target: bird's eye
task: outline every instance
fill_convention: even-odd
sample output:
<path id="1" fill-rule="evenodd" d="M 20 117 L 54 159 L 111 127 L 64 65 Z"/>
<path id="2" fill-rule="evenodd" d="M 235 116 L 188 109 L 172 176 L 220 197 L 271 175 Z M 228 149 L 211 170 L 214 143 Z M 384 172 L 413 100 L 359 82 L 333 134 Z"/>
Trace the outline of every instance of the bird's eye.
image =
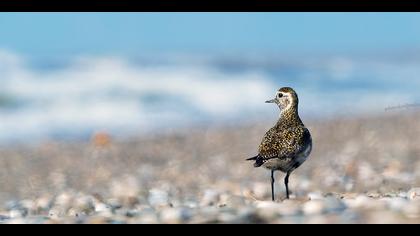
<path id="1" fill-rule="evenodd" d="M 281 93 L 279 93 L 278 96 L 280 98 L 284 95 Z"/>

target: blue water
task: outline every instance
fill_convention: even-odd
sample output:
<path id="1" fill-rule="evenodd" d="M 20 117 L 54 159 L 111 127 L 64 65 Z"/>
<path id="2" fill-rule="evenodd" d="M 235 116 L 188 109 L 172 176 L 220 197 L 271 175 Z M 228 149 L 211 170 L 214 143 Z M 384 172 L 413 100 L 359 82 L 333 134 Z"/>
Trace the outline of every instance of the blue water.
<path id="1" fill-rule="evenodd" d="M 315 117 L 330 117 L 336 115 L 354 115 L 360 113 L 382 113 L 386 107 L 409 103 L 420 102 L 420 59 L 415 57 L 404 60 L 396 60 L 391 57 L 341 57 L 335 56 L 313 57 L 295 57 L 291 59 L 281 56 L 259 59 L 248 57 L 215 57 L 209 58 L 189 57 L 167 60 L 152 58 L 135 59 L 115 57 L 82 57 L 48 61 L 29 60 L 13 53 L 0 51 L 0 142 L 4 143 L 51 139 L 83 139 L 89 137 L 93 132 L 104 131 L 121 136 L 157 132 L 170 128 L 185 127 L 205 123 L 242 122 L 252 120 L 273 121 L 277 115 L 277 108 L 263 102 L 273 97 L 277 88 L 284 86 L 290 86 L 296 89 L 300 98 L 300 113 L 307 119 Z"/>

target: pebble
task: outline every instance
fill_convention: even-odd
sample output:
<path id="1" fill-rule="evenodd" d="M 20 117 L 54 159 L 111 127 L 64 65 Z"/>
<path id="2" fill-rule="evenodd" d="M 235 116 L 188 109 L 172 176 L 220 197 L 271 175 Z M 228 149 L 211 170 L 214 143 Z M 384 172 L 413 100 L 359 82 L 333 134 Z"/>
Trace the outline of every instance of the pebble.
<path id="1" fill-rule="evenodd" d="M 153 189 L 149 191 L 148 201 L 151 206 L 156 207 L 164 207 L 168 205 L 169 203 L 169 196 L 167 192 L 159 189 Z"/>
<path id="2" fill-rule="evenodd" d="M 87 224 L 105 224 L 112 223 L 112 220 L 108 217 L 103 216 L 99 216 L 95 215 L 96 216 L 92 216 L 88 218 L 85 222 Z"/>
<path id="3" fill-rule="evenodd" d="M 219 213 L 217 218 L 217 222 L 230 224 L 234 224 L 241 223 L 240 220 L 240 219 L 236 213 L 231 211 L 232 212 L 221 212 Z"/>
<path id="4" fill-rule="evenodd" d="M 327 197 L 325 200 L 324 204 L 325 210 L 328 213 L 339 213 L 345 210 L 347 207 L 345 203 L 339 199 L 334 197 Z"/>
<path id="5" fill-rule="evenodd" d="M 214 205 L 218 203 L 220 199 L 220 194 L 218 191 L 210 189 L 208 189 L 204 191 L 204 194 L 201 200 L 201 206 L 210 206 Z"/>
<path id="6" fill-rule="evenodd" d="M 314 200 L 306 202 L 303 206 L 303 209 L 302 209 L 305 215 L 315 215 L 324 213 L 325 209 L 325 202 L 322 200 Z"/>
<path id="7" fill-rule="evenodd" d="M 265 199 L 270 196 L 271 196 L 270 188 L 268 184 L 266 183 L 256 183 L 253 185 L 252 192 L 255 198 L 260 199 Z"/>
<path id="8" fill-rule="evenodd" d="M 408 198 L 411 200 L 420 200 L 420 188 L 417 187 L 415 188 L 410 189 L 407 193 Z"/>
<path id="9" fill-rule="evenodd" d="M 230 207 L 239 208 L 245 205 L 245 200 L 243 197 L 229 194 L 222 194 L 220 197 L 219 203 L 218 203 L 220 207 L 226 207 L 224 206 Z"/>
<path id="10" fill-rule="evenodd" d="M 397 212 L 401 211 L 410 203 L 407 199 L 398 197 L 396 198 L 390 198 L 384 201 L 387 201 L 388 207 L 390 209 Z"/>
<path id="11" fill-rule="evenodd" d="M 301 208 L 302 202 L 293 200 L 284 200 L 281 204 L 281 206 L 279 210 L 279 214 L 282 216 L 294 216 L 299 215 L 303 213 Z"/>
<path id="12" fill-rule="evenodd" d="M 370 211 L 366 212 L 368 222 L 372 224 L 392 224 L 401 223 L 401 218 L 400 214 L 395 213 L 395 212 L 383 210 L 380 210 L 376 211 Z"/>
<path id="13" fill-rule="evenodd" d="M 311 200 L 322 200 L 324 198 L 320 192 L 310 192 L 312 193 L 308 193 L 308 198 Z"/>
<path id="14" fill-rule="evenodd" d="M 27 216 L 28 212 L 28 210 L 23 208 L 19 209 L 13 209 L 9 211 L 9 217 L 13 219 L 14 218 L 23 218 Z"/>
<path id="15" fill-rule="evenodd" d="M 280 214 L 281 208 L 281 204 L 276 202 L 268 201 L 260 201 L 256 202 L 257 213 L 261 218 L 266 219 L 272 219 L 276 218 L 281 215 Z"/>
<path id="16" fill-rule="evenodd" d="M 411 218 L 420 218 L 420 203 L 417 201 L 413 202 L 411 200 L 409 204 L 405 204 L 402 208 L 402 211 L 406 217 Z"/>
<path id="17" fill-rule="evenodd" d="M 72 205 L 81 212 L 86 213 L 84 214 L 89 214 L 94 211 L 95 211 L 95 206 L 92 197 L 87 196 L 83 196 L 75 199 L 73 204 Z"/>
<path id="18" fill-rule="evenodd" d="M 192 213 L 191 212 L 188 208 L 170 208 L 166 209 L 163 209 L 160 214 L 160 218 L 163 223 L 174 224 L 184 223 L 188 221 L 191 217 Z"/>
<path id="19" fill-rule="evenodd" d="M 147 212 L 142 212 L 139 216 L 134 219 L 134 222 L 140 224 L 155 224 L 159 222 L 159 220 L 157 214 L 153 211 L 145 211 Z"/>
<path id="20" fill-rule="evenodd" d="M 208 206 L 210 207 L 203 207 L 199 209 L 197 209 L 197 212 L 195 216 L 191 219 L 190 223 L 197 224 L 210 223 L 214 223 L 218 221 L 219 208 L 217 207 L 211 206 L 213 207 Z"/>
<path id="21" fill-rule="evenodd" d="M 302 214 L 301 204 L 302 203 L 294 200 L 286 200 L 280 203 L 267 201 L 258 202 L 256 205 L 257 210 L 257 214 L 262 218 L 268 220 L 273 220 L 279 217 L 283 217 L 294 216 Z"/>
<path id="22" fill-rule="evenodd" d="M 65 216 L 66 215 L 66 211 L 63 209 L 59 207 L 56 207 L 49 210 L 48 214 L 49 218 L 54 219 L 59 219 Z"/>
<path id="23" fill-rule="evenodd" d="M 49 212 L 47 211 L 51 208 L 53 201 L 53 199 L 49 196 L 44 196 L 37 198 L 34 203 L 34 207 L 36 211 L 36 212 L 40 213 L 41 212 Z"/>
<path id="24" fill-rule="evenodd" d="M 263 219 L 259 217 L 255 208 L 251 207 L 244 207 L 240 209 L 239 209 L 237 213 L 238 215 L 238 220 L 244 223 L 263 223 L 264 221 Z"/>
<path id="25" fill-rule="evenodd" d="M 123 207 L 123 205 L 119 199 L 115 198 L 111 198 L 107 200 L 108 207 L 109 205 L 113 210 L 118 209 Z M 102 204 L 100 203 L 105 204 L 101 202 L 99 202 L 95 204 L 95 208 L 96 208 L 96 204 Z M 103 207 L 102 205 L 101 207 Z"/>
<path id="26" fill-rule="evenodd" d="M 387 204 L 385 201 L 381 201 L 377 199 L 365 196 L 366 195 L 360 195 L 353 199 L 344 199 L 345 204 L 351 208 L 355 208 L 369 210 L 381 209 L 385 209 Z"/>
<path id="27" fill-rule="evenodd" d="M 104 203 L 96 203 L 94 206 L 94 211 L 98 213 L 98 212 L 103 213 L 107 213 L 112 214 L 112 206 L 108 205 Z"/>
<path id="28" fill-rule="evenodd" d="M 160 189 L 152 189 L 149 193 L 147 199 L 148 203 L 143 204 L 139 203 L 134 205 L 128 202 L 120 201 L 120 198 L 98 199 L 88 195 L 79 193 L 75 194 L 70 191 L 49 199 L 43 197 L 34 200 L 10 201 L 5 206 L 5 211 L 0 211 L 0 222 L 8 224 L 27 223 L 46 223 L 50 224 L 61 223 L 116 224 L 134 223 L 145 224 L 165 223 L 169 224 L 192 223 L 341 223 L 387 222 L 392 223 L 420 219 L 420 201 L 416 201 L 418 188 L 414 188 L 403 194 L 396 192 L 381 194 L 373 198 L 371 194 L 344 193 L 345 194 L 312 192 L 303 195 L 307 197 L 287 199 L 280 201 L 261 201 L 227 192 L 221 193 L 214 189 L 208 189 L 196 198 L 190 195 L 185 199 L 180 198 L 174 199 L 175 204 L 170 204 L 168 191 Z M 36 213 L 41 209 L 45 211 L 44 216 Z M 374 219 L 383 215 L 383 219 Z"/>
<path id="29" fill-rule="evenodd" d="M 4 221 L 10 219 L 10 217 L 4 215 L 0 215 L 0 221 Z"/>

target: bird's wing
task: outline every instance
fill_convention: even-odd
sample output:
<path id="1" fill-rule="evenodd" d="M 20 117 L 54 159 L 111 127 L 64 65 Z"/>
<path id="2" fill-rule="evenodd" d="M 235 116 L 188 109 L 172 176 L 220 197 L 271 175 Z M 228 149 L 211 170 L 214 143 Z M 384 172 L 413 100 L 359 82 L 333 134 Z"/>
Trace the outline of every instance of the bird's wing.
<path id="1" fill-rule="evenodd" d="M 309 132 L 305 127 L 299 127 L 292 127 L 279 132 L 274 128 L 270 129 L 265 135 L 259 148 L 259 156 L 265 160 L 276 158 L 280 158 L 280 159 L 292 157 L 301 152 L 311 140 Z"/>

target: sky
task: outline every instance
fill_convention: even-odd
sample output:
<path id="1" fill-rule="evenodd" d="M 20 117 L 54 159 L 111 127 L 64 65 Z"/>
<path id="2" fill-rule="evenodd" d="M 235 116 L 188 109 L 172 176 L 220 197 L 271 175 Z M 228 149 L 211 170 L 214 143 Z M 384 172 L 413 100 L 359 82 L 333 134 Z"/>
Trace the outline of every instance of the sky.
<path id="1" fill-rule="evenodd" d="M 359 112 L 383 112 L 385 107 L 420 102 L 418 73 L 420 54 L 420 14 L 416 13 L 0 13 L 0 143 L 26 139 L 41 140 L 45 138 L 87 135 L 96 130 L 107 130 L 116 134 L 145 132 L 149 129 L 160 130 L 166 126 L 189 125 L 195 122 L 224 122 L 245 119 L 270 119 L 277 116 L 278 110 L 264 104 L 280 86 L 290 86 L 299 91 L 302 115 L 316 115 L 351 114 Z M 221 56 L 219 60 L 199 60 L 208 55 Z M 350 57 L 354 54 L 366 53 L 369 57 Z M 293 63 L 284 63 L 287 59 Z"/>
<path id="2" fill-rule="evenodd" d="M 275 52 L 320 52 L 324 53 L 387 50 L 395 50 L 420 48 L 420 14 L 414 13 L 0 13 L 0 50 L 8 50 L 29 57 L 63 57 L 83 54 L 94 55 L 112 55 L 133 56 L 145 54 L 184 53 L 196 53 L 200 54 L 250 52 L 260 53 Z"/>

